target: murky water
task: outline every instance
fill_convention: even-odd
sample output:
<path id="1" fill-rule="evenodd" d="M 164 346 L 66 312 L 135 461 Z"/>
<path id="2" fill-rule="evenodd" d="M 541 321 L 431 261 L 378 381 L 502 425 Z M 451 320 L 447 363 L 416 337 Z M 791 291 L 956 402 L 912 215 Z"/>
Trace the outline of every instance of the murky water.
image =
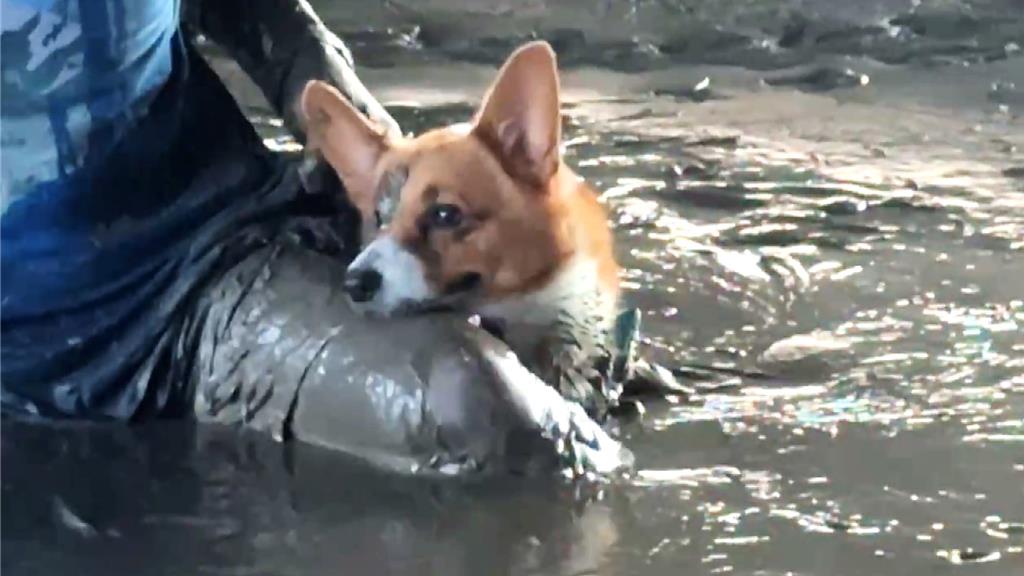
<path id="1" fill-rule="evenodd" d="M 626 483 L 598 488 L 513 480 L 466 486 L 384 478 L 335 455 L 173 422 L 138 428 L 71 427 L 54 430 L 3 424 L 3 570 L 10 573 L 287 574 L 361 573 L 436 574 L 843 574 L 1024 573 L 1024 119 L 1024 6 L 1017 0 L 959 3 L 906 1 L 704 2 L 482 2 L 469 9 L 452 0 L 352 7 L 350 2 L 321 2 L 327 21 L 350 37 L 366 78 L 409 131 L 466 118 L 498 61 L 532 29 L 556 41 L 566 67 L 566 154 L 579 171 L 600 189 L 613 215 L 631 303 L 645 310 L 646 353 L 717 386 L 696 399 L 648 404 L 643 420 L 621 424 L 621 433 L 638 457 L 638 474 Z M 272 122 L 263 123 L 269 139 L 280 136 Z"/>

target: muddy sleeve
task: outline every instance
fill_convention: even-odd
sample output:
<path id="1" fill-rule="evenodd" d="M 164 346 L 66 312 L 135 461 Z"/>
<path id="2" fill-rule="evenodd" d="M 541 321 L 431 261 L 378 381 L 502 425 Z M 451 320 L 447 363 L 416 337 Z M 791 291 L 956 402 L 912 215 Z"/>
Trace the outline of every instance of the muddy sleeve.
<path id="1" fill-rule="evenodd" d="M 304 85 L 311 79 L 325 80 L 336 86 L 363 112 L 392 131 L 398 131 L 398 125 L 362 83 L 356 74 L 351 54 L 340 38 L 326 27 L 307 0 L 185 0 L 183 4 L 183 20 L 191 29 L 204 35 L 228 53 L 254 81 L 294 135 L 304 141 L 304 131 L 298 106 Z"/>
<path id="2" fill-rule="evenodd" d="M 195 351 L 190 389 L 195 390 L 195 414 L 200 421 L 237 426 L 334 450 L 404 473 L 528 472 L 564 469 L 605 473 L 630 464 L 633 457 L 588 417 L 579 405 L 564 400 L 557 391 L 528 372 L 503 343 L 470 326 L 462 316 L 435 314 L 388 320 L 365 318 L 347 305 L 341 287 L 345 263 L 297 244 L 285 235 L 239 263 L 207 289 L 188 322 L 196 329 L 187 331 L 182 349 Z"/>

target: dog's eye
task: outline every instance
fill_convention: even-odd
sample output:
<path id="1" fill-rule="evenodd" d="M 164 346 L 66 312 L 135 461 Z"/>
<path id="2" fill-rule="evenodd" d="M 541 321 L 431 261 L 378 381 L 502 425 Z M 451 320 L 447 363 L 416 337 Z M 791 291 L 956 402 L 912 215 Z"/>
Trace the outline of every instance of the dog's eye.
<path id="1" fill-rule="evenodd" d="M 430 226 L 436 228 L 455 228 L 461 225 L 462 221 L 462 212 L 458 206 L 451 204 L 435 204 L 428 209 L 427 215 L 428 221 Z"/>

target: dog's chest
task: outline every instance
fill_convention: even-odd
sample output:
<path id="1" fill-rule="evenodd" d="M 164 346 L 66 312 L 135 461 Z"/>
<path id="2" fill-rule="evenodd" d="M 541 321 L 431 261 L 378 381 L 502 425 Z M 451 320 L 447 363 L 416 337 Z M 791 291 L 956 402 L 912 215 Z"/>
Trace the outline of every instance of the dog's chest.
<path id="1" fill-rule="evenodd" d="M 546 286 L 534 292 L 481 307 L 479 314 L 498 330 L 499 334 L 525 365 L 545 380 L 561 389 L 567 374 L 588 372 L 606 360 L 611 330 L 613 326 L 617 303 L 615 296 L 603 293 L 597 280 L 596 263 L 579 260 L 571 263 Z"/>

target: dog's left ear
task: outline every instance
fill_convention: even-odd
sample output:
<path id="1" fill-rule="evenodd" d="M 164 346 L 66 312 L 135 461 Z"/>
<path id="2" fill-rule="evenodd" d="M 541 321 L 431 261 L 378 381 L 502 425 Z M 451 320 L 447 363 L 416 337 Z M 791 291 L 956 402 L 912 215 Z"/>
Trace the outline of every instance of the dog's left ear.
<path id="1" fill-rule="evenodd" d="M 336 88 L 320 80 L 313 80 L 306 85 L 301 100 L 301 110 L 307 133 L 307 146 L 320 152 L 341 178 L 353 203 L 364 215 L 373 211 L 376 170 L 378 162 L 389 145 L 383 129 L 373 124 L 354 108 Z"/>
<path id="2" fill-rule="evenodd" d="M 542 188 L 558 170 L 561 123 L 559 105 L 559 83 L 555 53 L 547 42 L 537 41 L 526 44 L 515 51 L 504 64 L 486 95 L 477 117 L 473 131 L 499 158 L 506 171 L 512 176 L 531 186 Z"/>

